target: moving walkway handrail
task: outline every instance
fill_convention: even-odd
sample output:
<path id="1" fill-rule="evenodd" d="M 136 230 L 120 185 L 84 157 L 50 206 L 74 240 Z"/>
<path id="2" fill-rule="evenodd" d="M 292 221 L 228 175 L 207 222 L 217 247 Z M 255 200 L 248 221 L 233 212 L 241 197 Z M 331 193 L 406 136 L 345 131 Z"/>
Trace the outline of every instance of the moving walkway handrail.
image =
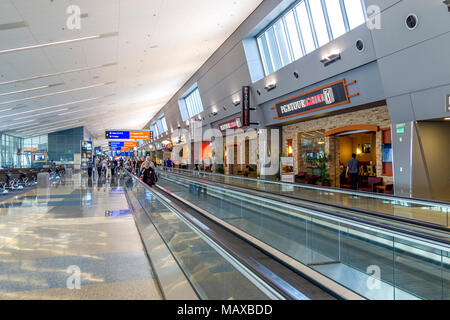
<path id="1" fill-rule="evenodd" d="M 370 221 L 339 213 L 325 210 L 320 210 L 316 208 L 309 207 L 305 205 L 293 204 L 288 202 L 284 200 L 273 198 L 269 196 L 263 196 L 259 194 L 246 190 L 246 194 L 250 194 L 254 196 L 285 204 L 286 205 L 292 205 L 296 206 L 321 213 L 327 215 L 333 216 L 360 224 L 367 225 L 375 227 L 380 231 L 387 230 L 393 233 L 397 236 L 402 237 L 406 234 L 415 238 L 418 238 L 418 240 L 427 240 L 428 244 L 431 245 L 437 245 L 439 246 L 446 245 L 450 247 L 450 240 L 443 239 L 426 234 L 418 232 L 400 228 L 386 224 Z M 184 179 L 188 180 L 191 179 L 195 179 L 194 182 L 199 184 L 208 185 L 215 188 L 222 189 L 231 190 L 229 191 L 240 193 L 235 186 L 217 186 L 210 182 L 198 182 L 198 179 L 191 177 L 187 178 L 186 176 L 179 175 Z M 433 243 L 429 243 L 430 241 Z"/>
<path id="2" fill-rule="evenodd" d="M 306 198 L 300 196 L 287 193 L 286 194 L 274 191 L 261 190 L 256 188 L 246 186 L 244 190 L 252 190 L 259 193 L 266 194 L 273 194 L 281 197 L 288 198 L 296 200 L 309 202 L 324 206 L 333 207 L 340 209 L 351 211 L 368 215 L 378 217 L 385 219 L 394 220 L 401 222 L 406 223 L 417 226 L 422 227 L 439 230 L 445 232 L 450 232 L 449 228 L 444 226 L 423 221 L 415 219 L 406 218 L 374 211 L 358 208 L 351 207 L 334 203 L 323 202 L 323 201 Z M 184 177 L 188 177 L 194 179 L 198 179 L 206 183 L 215 182 L 217 181 L 202 179 L 201 175 L 199 177 L 182 175 Z M 244 188 L 244 187 L 228 183 L 222 182 L 221 181 L 221 185 L 225 185 L 230 187 L 239 188 Z M 314 209 L 306 205 L 304 206 L 310 209 Z M 303 205 L 295 204 L 299 206 L 303 206 Z M 173 172 L 170 173 L 174 174 Z"/>
<path id="3" fill-rule="evenodd" d="M 151 188 L 134 175 L 126 171 L 125 171 L 131 178 L 136 180 L 148 190 L 154 194 L 158 199 L 184 217 L 191 225 L 213 241 L 223 248 L 232 258 L 237 260 L 243 265 L 263 280 L 262 284 L 266 286 L 270 290 L 276 292 L 280 298 L 283 297 L 287 299 L 304 300 L 310 300 L 307 296 L 300 292 L 282 279 L 275 275 L 258 263 L 240 255 L 227 245 L 227 242 L 222 239 L 218 239 L 216 234 L 213 231 L 196 219 L 185 210 L 181 208 L 159 192 L 154 189 L 156 188 Z M 200 295 L 195 287 L 191 282 L 184 269 L 180 265 L 176 258 L 175 260 L 192 287 L 200 298 Z M 159 234 L 162 240 L 173 256 L 175 256 L 163 237 Z"/>
<path id="4" fill-rule="evenodd" d="M 425 205 L 436 205 L 446 207 L 450 212 L 450 203 L 448 202 L 441 201 L 430 199 L 414 198 L 396 195 L 377 194 L 369 192 L 355 190 L 349 191 L 342 189 L 330 187 L 320 186 L 316 186 L 304 184 L 295 183 L 283 181 L 284 182 L 277 181 L 267 180 L 223 174 L 213 172 L 201 171 L 187 169 L 175 168 L 171 167 L 165 169 L 172 170 L 176 170 L 194 173 L 198 173 L 215 176 L 245 180 L 273 184 L 294 186 L 300 188 L 311 189 L 321 191 L 335 192 L 340 193 L 352 195 L 359 195 L 364 197 L 368 197 L 377 199 L 396 200 L 402 200 L 407 201 L 413 203 Z"/>
<path id="5" fill-rule="evenodd" d="M 417 201 L 427 201 L 430 203 L 422 203 L 422 205 L 431 206 L 438 206 L 446 209 L 445 216 L 447 221 L 445 226 L 415 219 L 405 218 L 360 208 L 356 208 L 335 203 L 330 203 L 312 199 L 301 197 L 297 195 L 278 193 L 280 192 L 262 190 L 247 186 L 244 188 L 261 192 L 277 194 L 277 195 L 289 198 L 315 203 L 322 205 L 335 207 L 341 209 L 350 210 L 361 213 L 399 221 L 418 225 L 418 226 L 430 228 L 448 232 L 450 208 L 450 203 L 424 200 L 412 198 L 405 198 L 396 196 L 376 195 L 364 192 L 350 192 L 337 189 L 322 187 L 321 188 L 291 183 L 257 179 L 235 176 L 225 175 L 207 172 L 175 168 L 170 168 L 169 172 L 176 172 L 177 170 L 180 172 L 196 173 L 188 176 L 201 176 L 197 173 L 227 178 L 246 180 L 262 183 L 267 183 L 283 185 L 284 184 L 300 188 L 314 189 L 319 191 L 343 193 L 351 195 L 358 195 L 383 200 L 391 200 L 400 201 L 394 198 L 405 199 L 412 203 L 421 204 Z M 229 183 L 222 182 L 220 183 L 238 187 L 243 187 Z"/>

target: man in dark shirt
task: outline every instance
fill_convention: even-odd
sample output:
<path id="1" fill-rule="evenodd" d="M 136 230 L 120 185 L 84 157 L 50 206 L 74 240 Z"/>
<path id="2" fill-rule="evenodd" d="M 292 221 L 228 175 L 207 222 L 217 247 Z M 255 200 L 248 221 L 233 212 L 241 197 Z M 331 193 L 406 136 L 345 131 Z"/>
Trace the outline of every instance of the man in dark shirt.
<path id="1" fill-rule="evenodd" d="M 356 155 L 354 152 L 352 155 L 352 159 L 348 161 L 347 166 L 347 170 L 346 175 L 350 177 L 352 189 L 355 190 L 357 189 L 358 178 L 358 174 L 360 165 L 359 161 L 356 160 Z"/>

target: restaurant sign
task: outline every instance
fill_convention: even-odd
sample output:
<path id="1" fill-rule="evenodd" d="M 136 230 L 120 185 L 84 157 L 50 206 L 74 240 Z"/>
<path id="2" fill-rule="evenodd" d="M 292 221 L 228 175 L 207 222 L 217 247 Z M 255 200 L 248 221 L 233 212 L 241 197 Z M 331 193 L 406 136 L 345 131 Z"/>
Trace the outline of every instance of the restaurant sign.
<path id="1" fill-rule="evenodd" d="M 239 116 L 225 121 L 218 124 L 220 131 L 224 132 L 231 129 L 235 129 L 242 128 L 241 116 Z"/>
<path id="2" fill-rule="evenodd" d="M 343 104 L 350 103 L 350 97 L 354 96 L 359 94 L 348 95 L 347 86 L 356 82 L 346 83 L 344 79 L 335 82 L 289 98 L 275 103 L 275 108 L 277 112 L 277 119 L 282 119 L 331 107 Z"/>

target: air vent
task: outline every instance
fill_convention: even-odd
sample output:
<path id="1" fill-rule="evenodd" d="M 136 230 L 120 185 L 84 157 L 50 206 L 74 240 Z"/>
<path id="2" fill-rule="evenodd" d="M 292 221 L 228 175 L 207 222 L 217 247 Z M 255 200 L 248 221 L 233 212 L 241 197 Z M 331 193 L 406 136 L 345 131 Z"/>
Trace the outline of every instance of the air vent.
<path id="1" fill-rule="evenodd" d="M 362 51 L 364 50 L 364 42 L 361 40 L 357 40 L 356 45 L 357 50 L 361 52 Z"/>
<path id="2" fill-rule="evenodd" d="M 418 18 L 417 15 L 413 14 L 409 14 L 406 19 L 405 21 L 406 25 L 409 30 L 414 30 L 417 26 L 418 22 Z"/>

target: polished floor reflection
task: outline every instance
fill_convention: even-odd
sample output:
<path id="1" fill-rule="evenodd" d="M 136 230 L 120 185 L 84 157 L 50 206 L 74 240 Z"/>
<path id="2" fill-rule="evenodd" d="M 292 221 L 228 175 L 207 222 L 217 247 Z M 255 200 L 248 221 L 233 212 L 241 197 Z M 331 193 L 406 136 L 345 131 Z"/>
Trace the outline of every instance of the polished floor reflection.
<path id="1" fill-rule="evenodd" d="M 122 185 L 123 181 L 119 178 L 92 180 L 81 174 L 75 174 L 53 185 L 49 188 L 37 188 L 12 198 L 0 202 L 0 299 L 160 299 L 161 297 L 137 230 L 133 217 L 129 213 L 128 206 Z"/>

